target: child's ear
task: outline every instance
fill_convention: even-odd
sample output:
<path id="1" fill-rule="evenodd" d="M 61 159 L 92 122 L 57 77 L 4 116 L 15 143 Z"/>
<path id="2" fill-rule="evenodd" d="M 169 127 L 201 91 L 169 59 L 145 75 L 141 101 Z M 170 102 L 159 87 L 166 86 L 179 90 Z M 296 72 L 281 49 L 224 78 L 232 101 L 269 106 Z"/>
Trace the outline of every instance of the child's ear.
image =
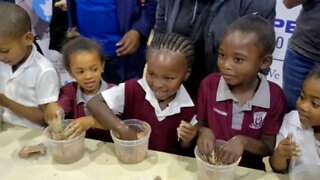
<path id="1" fill-rule="evenodd" d="M 189 69 L 188 67 L 187 72 L 185 75 L 183 80 L 186 81 L 187 81 L 190 76 L 190 75 L 192 71 L 190 67 Z"/>
<path id="2" fill-rule="evenodd" d="M 262 69 L 267 69 L 271 66 L 273 57 L 271 56 L 273 55 L 268 55 L 264 56 L 261 63 L 260 68 L 260 69 L 264 70 Z"/>
<path id="3" fill-rule="evenodd" d="M 24 36 L 23 38 L 24 44 L 28 46 L 32 46 L 32 45 L 34 42 L 34 37 L 32 33 L 31 32 L 27 32 Z"/>

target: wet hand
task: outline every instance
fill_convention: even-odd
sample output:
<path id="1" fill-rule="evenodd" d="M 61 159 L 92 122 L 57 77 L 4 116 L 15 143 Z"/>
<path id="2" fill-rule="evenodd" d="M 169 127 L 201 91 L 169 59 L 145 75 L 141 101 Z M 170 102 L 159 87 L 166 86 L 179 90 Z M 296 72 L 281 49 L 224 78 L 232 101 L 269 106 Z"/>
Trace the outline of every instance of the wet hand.
<path id="1" fill-rule="evenodd" d="M 129 30 L 116 45 L 116 46 L 120 47 L 116 50 L 118 56 L 127 56 L 132 54 L 136 52 L 140 45 L 140 40 L 141 36 L 139 32 L 135 30 Z"/>
<path id="2" fill-rule="evenodd" d="M 276 149 L 276 153 L 277 153 L 285 159 L 287 160 L 290 159 L 298 157 L 302 155 L 300 147 L 293 141 L 293 134 L 291 133 L 289 133 L 287 137 L 281 141 Z"/>
<path id="3" fill-rule="evenodd" d="M 181 121 L 179 128 L 177 130 L 178 139 L 179 137 L 182 141 L 189 142 L 193 140 L 197 133 L 197 131 L 196 127 L 185 121 Z"/>
<path id="4" fill-rule="evenodd" d="M 83 117 L 76 119 L 67 126 L 64 131 L 65 136 L 69 139 L 72 139 L 78 136 L 92 127 L 94 122 L 93 123 L 92 117 Z"/>
<path id="5" fill-rule="evenodd" d="M 117 137 L 122 140 L 137 140 L 138 138 L 138 132 L 135 130 L 126 125 L 123 121 L 121 121 L 118 126 L 117 126 L 115 130 L 116 134 Z"/>
<path id="6" fill-rule="evenodd" d="M 62 119 L 63 115 L 64 117 L 64 113 L 63 111 L 57 102 L 52 102 L 45 105 L 44 110 L 44 118 L 47 123 L 49 123 L 49 122 L 58 118 Z"/>
<path id="7" fill-rule="evenodd" d="M 244 151 L 244 146 L 241 139 L 241 136 L 236 136 L 224 144 L 222 148 L 218 150 L 218 157 L 222 162 L 224 164 L 231 164 L 237 161 L 242 155 Z"/>
<path id="8" fill-rule="evenodd" d="M 215 144 L 215 140 L 216 140 L 214 135 L 210 128 L 203 128 L 202 129 L 197 141 L 197 146 L 199 150 L 200 153 L 205 155 L 207 156 L 211 156 L 212 151 L 213 152 Z"/>

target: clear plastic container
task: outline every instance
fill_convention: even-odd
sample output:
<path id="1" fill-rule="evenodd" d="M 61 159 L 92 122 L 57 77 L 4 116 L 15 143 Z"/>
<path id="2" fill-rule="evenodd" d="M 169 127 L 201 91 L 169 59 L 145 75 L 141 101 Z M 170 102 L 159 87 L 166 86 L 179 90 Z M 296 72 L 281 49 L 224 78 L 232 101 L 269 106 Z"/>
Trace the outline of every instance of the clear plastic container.
<path id="1" fill-rule="evenodd" d="M 200 158 L 200 153 L 196 145 L 194 152 L 197 162 L 197 174 L 198 180 L 233 180 L 235 176 L 236 167 L 237 167 L 241 159 L 241 158 L 236 162 L 232 164 L 228 165 L 213 165 L 208 163 L 204 161 Z M 226 142 L 222 140 L 216 140 L 216 149 L 223 146 Z"/>
<path id="2" fill-rule="evenodd" d="M 149 124 L 143 121 L 134 119 L 129 119 L 131 120 L 124 120 L 123 122 L 127 124 L 130 128 L 134 129 L 138 132 L 143 130 L 146 135 L 140 139 L 136 140 L 122 140 L 116 137 L 116 136 L 112 130 L 111 129 L 110 133 L 115 145 L 115 150 L 117 158 L 124 163 L 129 164 L 133 164 L 138 163 L 145 159 L 147 156 L 149 139 L 151 132 L 151 128 Z"/>
<path id="3" fill-rule="evenodd" d="M 295 166 L 289 173 L 291 180 L 315 180 L 320 179 L 320 166 L 318 165 L 307 164 L 303 164 L 301 165 Z"/>
<path id="4" fill-rule="evenodd" d="M 85 150 L 85 132 L 81 134 L 73 139 L 63 140 L 55 140 L 51 139 L 51 136 L 49 131 L 49 127 L 47 127 L 44 131 L 44 135 L 45 135 L 48 146 L 49 149 L 53 157 L 56 162 L 64 164 L 68 164 L 73 163 L 79 160 L 83 157 Z M 73 120 L 65 119 L 67 120 L 63 120 L 63 128 L 64 128 Z"/>

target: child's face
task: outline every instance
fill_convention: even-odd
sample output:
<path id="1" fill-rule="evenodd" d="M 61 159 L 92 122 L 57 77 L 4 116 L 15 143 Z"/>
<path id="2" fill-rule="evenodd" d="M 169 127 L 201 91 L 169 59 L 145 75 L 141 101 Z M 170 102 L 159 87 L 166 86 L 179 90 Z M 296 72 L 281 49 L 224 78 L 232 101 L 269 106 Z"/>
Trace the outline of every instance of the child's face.
<path id="1" fill-rule="evenodd" d="M 165 100 L 174 96 L 182 83 L 187 80 L 190 74 L 190 69 L 188 69 L 187 62 L 182 54 L 176 53 L 170 51 L 164 50 L 153 50 L 148 54 L 147 61 L 147 67 L 146 80 L 149 86 L 158 100 Z"/>
<path id="2" fill-rule="evenodd" d="M 258 73 L 261 69 L 265 69 L 269 67 L 271 63 L 271 58 L 263 57 L 260 49 L 257 43 L 257 36 L 253 33 L 244 33 L 240 31 L 231 31 L 226 34 L 223 38 L 220 45 L 219 52 L 218 61 L 218 65 L 219 69 L 228 85 L 233 86 L 237 86 L 246 85 L 254 81 Z"/>
<path id="3" fill-rule="evenodd" d="M 299 113 L 299 117 L 302 124 L 306 126 L 320 126 L 320 82 L 320 78 L 310 77 L 305 80 L 300 96 L 297 101 L 297 109 Z"/>
<path id="4" fill-rule="evenodd" d="M 30 52 L 33 42 L 33 35 L 30 33 L 26 33 L 26 34 L 19 38 L 9 37 L 11 36 L 4 37 L 0 37 L 0 61 L 4 63 L 8 64 L 12 66 L 19 64 L 22 61 L 26 60 L 27 56 L 29 55 L 28 52 Z"/>
<path id="5" fill-rule="evenodd" d="M 69 58 L 70 60 L 69 69 L 70 67 L 69 71 L 71 75 L 77 82 L 82 89 L 87 94 L 95 95 L 99 89 L 100 88 L 101 74 L 103 71 L 104 65 L 101 60 L 101 58 L 97 52 L 95 51 L 78 51 L 78 52 L 71 54 Z"/>

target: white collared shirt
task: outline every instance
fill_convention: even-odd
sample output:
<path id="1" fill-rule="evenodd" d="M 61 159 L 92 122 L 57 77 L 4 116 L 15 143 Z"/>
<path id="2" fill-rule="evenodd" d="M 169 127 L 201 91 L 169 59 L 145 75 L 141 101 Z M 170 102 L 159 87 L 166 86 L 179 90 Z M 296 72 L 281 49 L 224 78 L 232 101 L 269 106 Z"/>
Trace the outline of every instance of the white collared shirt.
<path id="1" fill-rule="evenodd" d="M 180 113 L 181 112 L 181 108 L 186 107 L 191 107 L 195 106 L 191 98 L 186 90 L 183 85 L 180 86 L 175 97 L 168 105 L 164 110 L 161 110 L 159 104 L 152 91 L 149 87 L 145 79 L 144 78 L 139 80 L 138 81 L 139 85 L 141 86 L 146 93 L 145 98 L 151 105 L 154 108 L 157 119 L 160 121 L 164 120 L 167 116 L 169 116 Z M 104 99 L 110 108 L 114 113 L 119 114 L 123 113 L 124 108 L 125 96 L 125 83 L 120 83 L 119 86 L 111 88 L 101 93 Z"/>
<path id="2" fill-rule="evenodd" d="M 49 60 L 48 60 L 37 51 L 35 46 L 33 45 L 31 54 L 25 62 L 14 72 L 12 72 L 12 66 L 4 63 L 0 62 L 0 93 L 2 93 L 14 101 L 23 105 L 33 107 L 39 107 L 39 105 L 45 104 L 50 102 L 57 101 L 59 93 L 60 86 L 59 77 L 57 72 Z M 7 108 L 3 108 L 2 118 L 4 122 L 31 128 L 34 129 L 41 129 L 41 126 L 30 121 L 16 114 Z"/>
<path id="3" fill-rule="evenodd" d="M 295 141 L 300 147 L 302 151 L 302 156 L 301 156 L 295 160 L 291 160 L 290 163 L 289 168 L 289 172 L 297 166 L 303 164 L 313 164 L 320 165 L 320 160 L 316 145 L 316 140 L 314 134 L 313 128 L 303 126 L 300 121 L 298 111 L 291 111 L 291 112 L 285 115 L 282 125 L 279 132 L 277 136 L 276 144 L 276 148 L 277 147 L 281 140 L 285 139 L 290 132 L 293 133 L 293 141 Z"/>

